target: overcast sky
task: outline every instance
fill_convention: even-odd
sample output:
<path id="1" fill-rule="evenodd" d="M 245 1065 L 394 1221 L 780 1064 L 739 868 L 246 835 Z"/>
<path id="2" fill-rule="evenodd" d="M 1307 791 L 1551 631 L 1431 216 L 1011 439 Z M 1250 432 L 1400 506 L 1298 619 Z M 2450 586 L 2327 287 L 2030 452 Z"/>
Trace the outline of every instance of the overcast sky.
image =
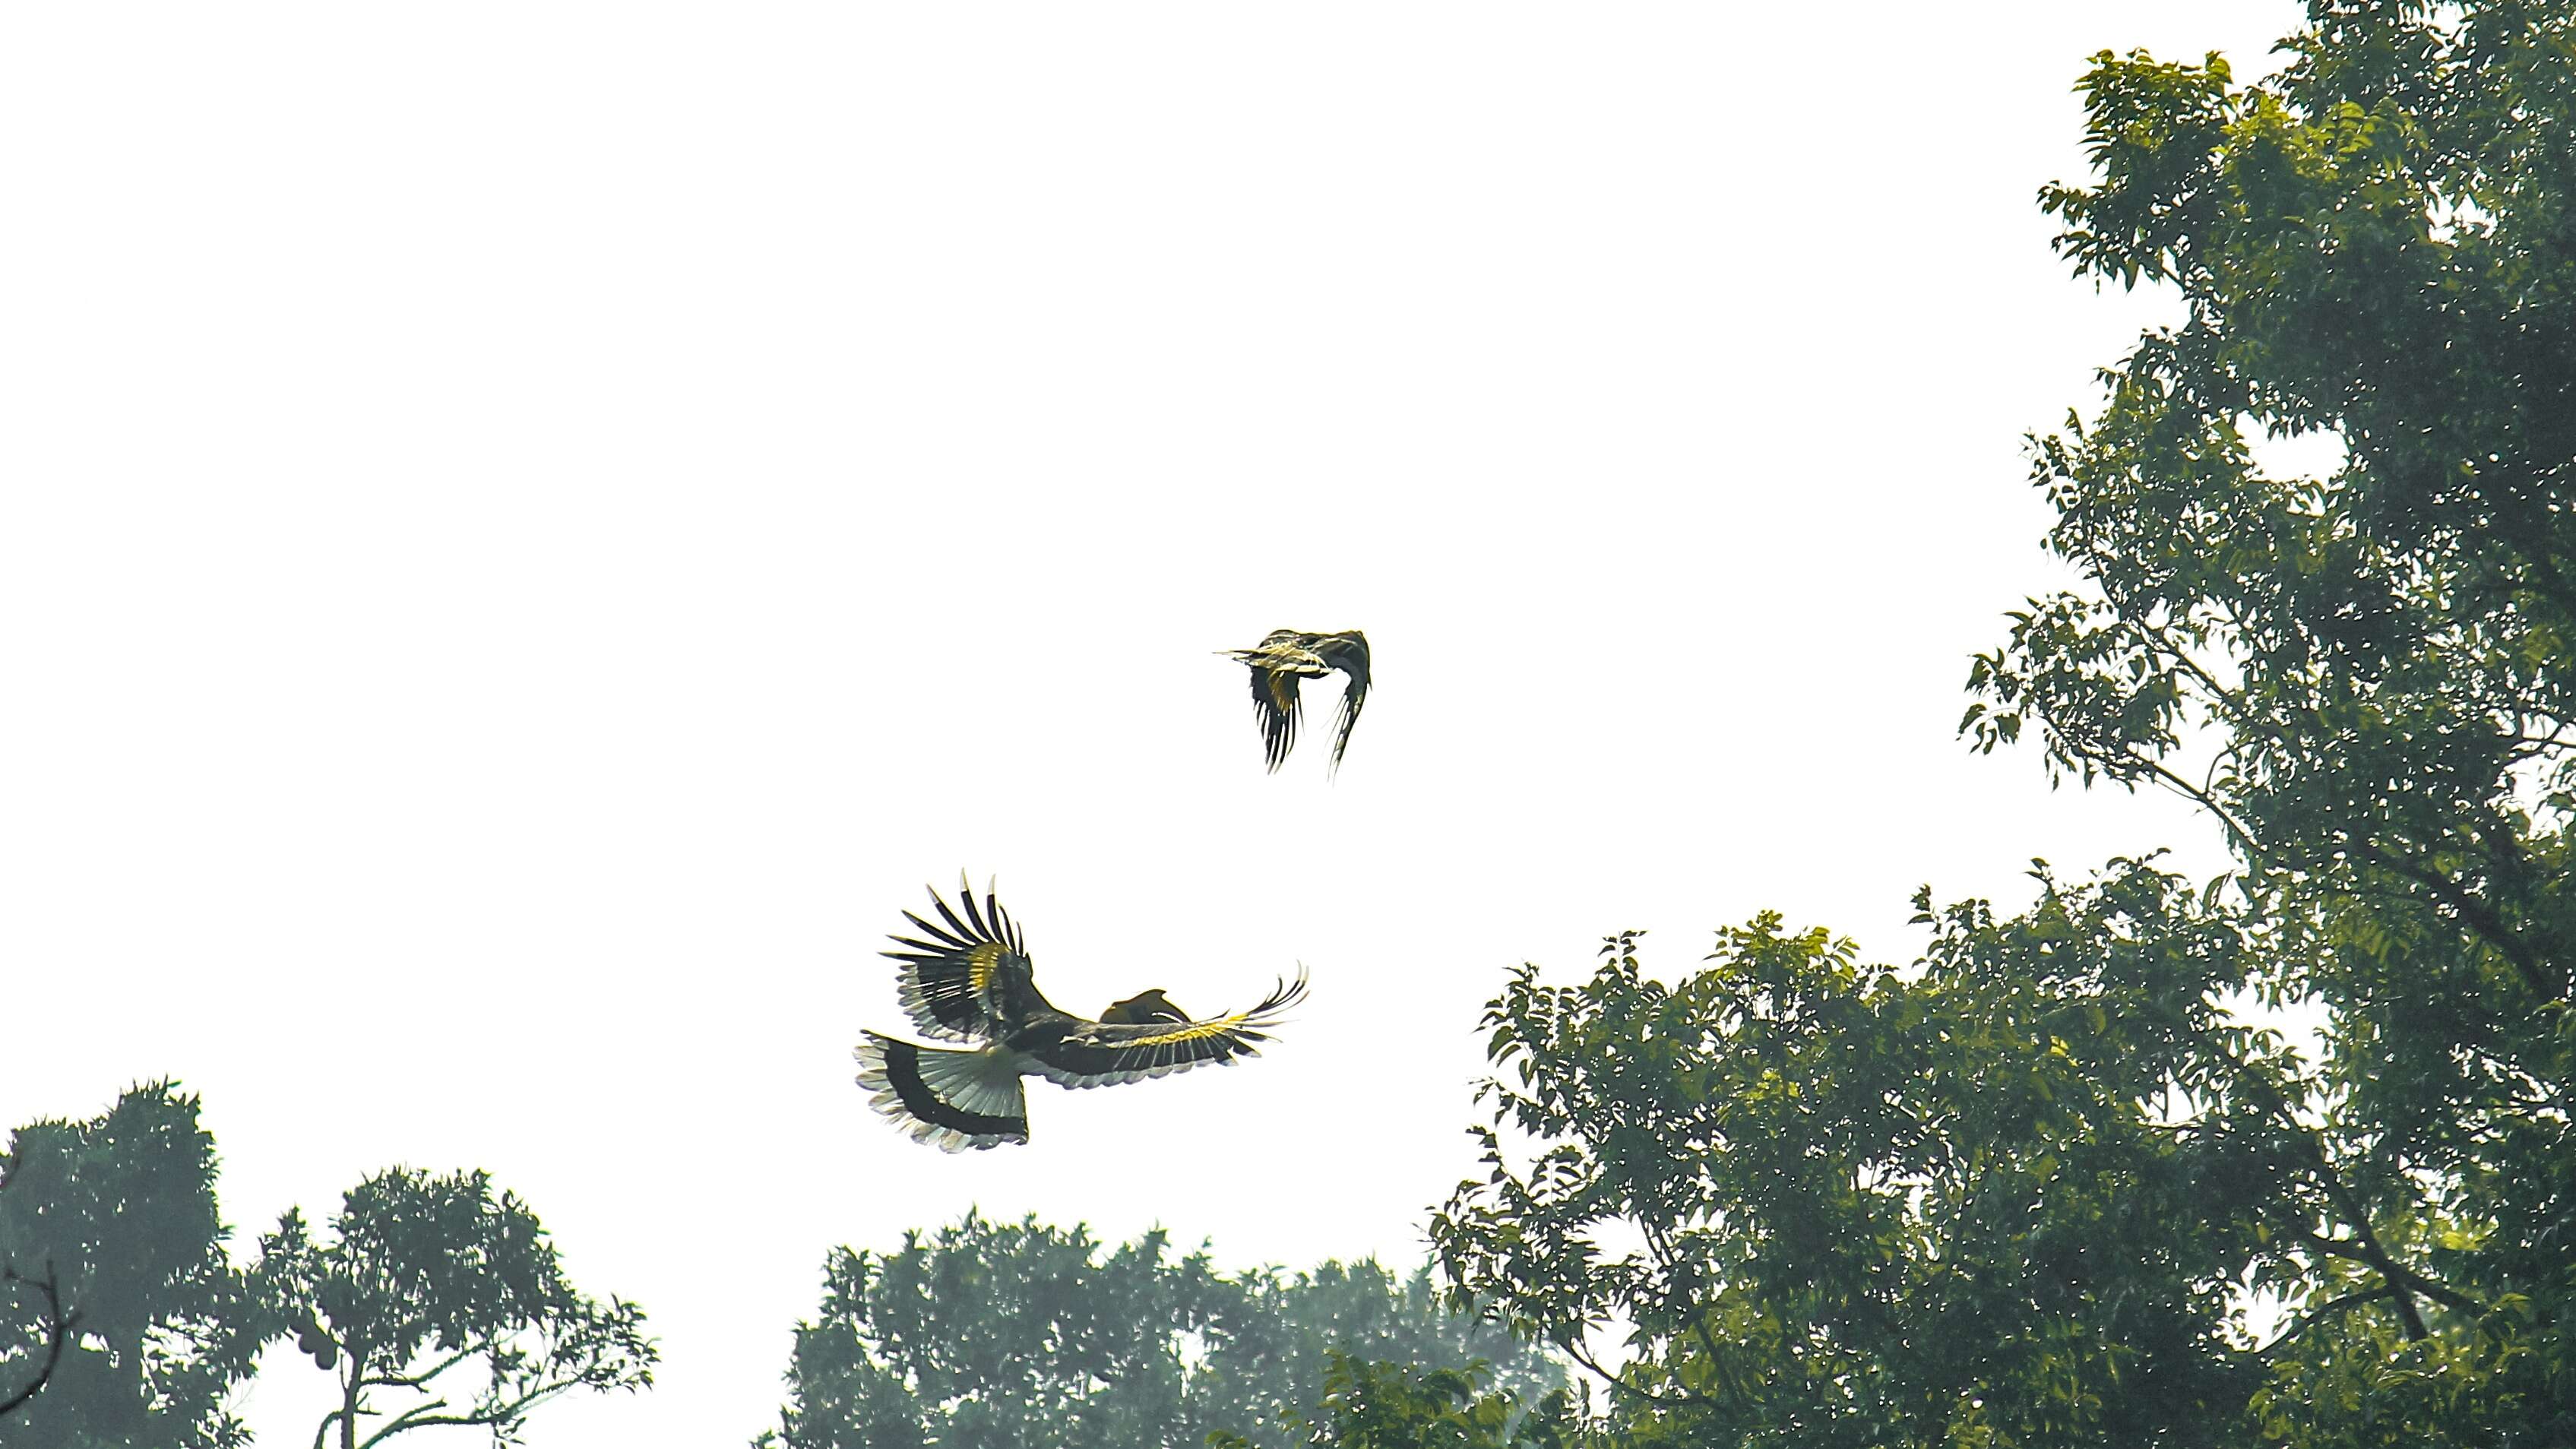
<path id="1" fill-rule="evenodd" d="M 2023 596 L 2055 585 L 2020 435 L 2055 424 L 2158 306 L 2070 281 L 2032 193 L 2082 170 L 2075 77 L 2095 49 L 2226 50 L 2250 74 L 2298 8 L 2233 0 L 2003 7 L 1375 4 L 15 7 L 0 35 L 0 953 L 16 1018 L 0 1057 L 0 1124 L 99 1113 L 130 1083 L 170 1074 L 204 1096 L 239 1254 L 291 1203 L 318 1217 L 374 1169 L 485 1167 L 534 1204 L 583 1288 L 643 1302 L 666 1354 L 656 1391 L 542 1410 L 535 1445 L 737 1444 L 775 1419 L 793 1320 L 815 1311 L 824 1254 L 984 1211 L 1210 1239 L 1225 1265 L 1420 1254 L 1424 1214 L 1468 1169 L 1479 1008 L 1520 960 L 1572 980 L 1610 931 L 1642 926 L 1657 971 L 1691 970 L 1717 927 L 1771 907 L 1909 960 L 1908 894 L 2027 900 L 2030 856 L 2082 868 L 2159 844 L 2214 870 L 2207 828 L 2164 801 L 2049 789 L 2034 751 L 1977 759 L 1954 736 L 1968 661 Z M 1202 1014 L 1253 1002 L 1302 961 L 1315 994 L 1259 1061 L 1079 1096 L 1032 1083 L 1033 1144 L 952 1158 L 902 1139 L 850 1083 L 858 1030 L 903 1028 L 882 937 L 959 869 L 997 877 L 1054 1000 L 1086 1012 L 1151 985 Z M 1314 733 L 1268 777 L 1241 669 L 1212 653 L 1282 627 L 1367 630 L 1379 677 L 1336 783 Z M 282 1348 L 250 1405 L 265 1443 L 307 1442 L 323 1377 Z"/>

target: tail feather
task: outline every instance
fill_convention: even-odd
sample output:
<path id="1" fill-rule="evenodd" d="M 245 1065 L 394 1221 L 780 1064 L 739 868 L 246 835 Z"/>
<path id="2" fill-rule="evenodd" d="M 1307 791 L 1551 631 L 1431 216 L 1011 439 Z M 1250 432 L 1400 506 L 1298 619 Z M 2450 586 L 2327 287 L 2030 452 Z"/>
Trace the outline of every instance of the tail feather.
<path id="1" fill-rule="evenodd" d="M 868 1031 L 854 1053 L 860 1067 L 857 1082 L 870 1093 L 870 1104 L 917 1140 L 954 1152 L 1028 1141 L 1025 1096 L 1013 1057 L 1002 1049 L 950 1050 L 925 1047 Z"/>

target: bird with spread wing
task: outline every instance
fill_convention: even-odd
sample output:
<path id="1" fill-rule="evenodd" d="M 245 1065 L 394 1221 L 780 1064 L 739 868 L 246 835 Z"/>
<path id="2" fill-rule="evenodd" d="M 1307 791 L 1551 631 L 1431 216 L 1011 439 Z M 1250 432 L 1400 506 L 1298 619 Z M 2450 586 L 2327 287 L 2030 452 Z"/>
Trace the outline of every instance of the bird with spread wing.
<path id="1" fill-rule="evenodd" d="M 1282 629 L 1271 632 L 1256 647 L 1218 651 L 1248 666 L 1269 769 L 1276 772 L 1292 749 L 1301 715 L 1300 680 L 1320 678 L 1338 669 L 1347 680 L 1339 707 L 1328 774 L 1337 771 L 1370 684 L 1370 650 L 1364 634 L 1356 630 L 1320 634 Z"/>
<path id="2" fill-rule="evenodd" d="M 959 911 L 930 890 L 938 923 L 903 912 L 926 939 L 894 934 L 900 949 L 881 953 L 902 963 L 898 999 L 920 1033 L 936 1041 L 966 1043 L 962 1049 L 930 1047 L 868 1031 L 855 1053 L 871 1104 L 915 1139 L 951 1152 L 1029 1141 L 1022 1077 L 1037 1076 L 1072 1089 L 1139 1081 L 1251 1055 L 1307 989 L 1304 971 L 1249 1011 L 1195 1020 L 1154 989 L 1112 1004 L 1097 1021 L 1075 1017 L 1053 1006 L 1038 990 L 1020 929 L 988 889 L 980 908 L 961 877 Z"/>

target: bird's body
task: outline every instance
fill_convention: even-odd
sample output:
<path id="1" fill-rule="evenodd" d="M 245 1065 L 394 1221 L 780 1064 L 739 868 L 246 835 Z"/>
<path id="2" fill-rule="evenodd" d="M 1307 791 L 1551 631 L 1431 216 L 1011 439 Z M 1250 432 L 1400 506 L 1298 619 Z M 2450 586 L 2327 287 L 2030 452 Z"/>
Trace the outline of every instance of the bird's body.
<path id="1" fill-rule="evenodd" d="M 1370 655 L 1365 635 L 1357 630 L 1321 634 L 1282 629 L 1273 631 L 1253 648 L 1220 651 L 1248 666 L 1252 675 L 1252 691 L 1262 731 L 1268 768 L 1276 772 L 1292 749 L 1301 715 L 1300 682 L 1340 671 L 1347 679 L 1337 716 L 1334 744 L 1327 772 L 1337 771 L 1370 684 Z"/>
<path id="2" fill-rule="evenodd" d="M 1037 988 L 1019 931 L 988 890 L 980 912 L 971 894 L 961 890 L 962 917 L 933 891 L 930 896 L 942 925 L 904 913 L 929 939 L 894 936 L 903 949 L 882 953 L 904 963 L 898 998 L 921 1033 L 936 1040 L 971 1044 L 964 1049 L 927 1047 L 868 1031 L 855 1053 L 873 1106 L 921 1140 L 951 1152 L 1029 1140 L 1022 1078 L 1037 1075 L 1064 1087 L 1083 1088 L 1137 1081 L 1256 1054 L 1280 1014 L 1304 995 L 1303 973 L 1250 1011 L 1193 1021 L 1154 989 L 1114 1004 L 1097 1020 L 1080 1019 L 1053 1006 Z"/>

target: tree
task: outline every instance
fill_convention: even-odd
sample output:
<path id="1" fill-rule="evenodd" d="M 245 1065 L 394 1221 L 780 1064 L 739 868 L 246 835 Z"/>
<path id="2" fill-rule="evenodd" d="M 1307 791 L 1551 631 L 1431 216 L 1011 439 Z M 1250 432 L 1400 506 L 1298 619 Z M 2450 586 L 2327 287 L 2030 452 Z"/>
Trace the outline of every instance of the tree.
<path id="1" fill-rule="evenodd" d="M 1492 1005 L 1487 1176 L 1461 1185 L 1432 1229 L 1446 1274 L 1539 1327 L 1611 1382 L 1607 1430 L 1634 1444 L 2130 1443 L 2459 1444 L 2576 1442 L 2576 1165 L 2569 826 L 2576 769 L 2576 14 L 2563 5 L 2316 3 L 2277 80 L 2240 89 L 2226 66 L 2100 55 L 2083 81 L 2096 184 L 2044 191 L 2079 275 L 2172 288 L 2184 311 L 2108 372 L 2102 411 L 2034 444 L 2035 472 L 2059 514 L 2049 542 L 2086 580 L 2017 614 L 2009 642 L 1975 662 L 1966 728 L 1986 750 L 2034 731 L 2061 776 L 2177 790 L 2220 822 L 2238 869 L 2199 892 L 2148 862 L 2121 862 L 2007 920 L 1979 904 L 1920 914 L 1932 943 L 1909 970 L 1859 965 L 1850 945 L 1764 917 L 1721 936 L 1711 966 L 1670 987 L 1644 974 L 1631 933 L 1586 984 L 1550 988 L 1525 968 Z M 2331 432 L 2344 460 L 2325 478 L 2270 477 L 2249 438 Z M 2248 1003 L 2305 1005 L 2323 1022 L 2313 1058 L 2239 1014 Z M 1614 1368 L 1589 1349 L 1607 1323 L 1627 1322 L 1629 1361 Z"/>
<path id="2" fill-rule="evenodd" d="M 1542 1412 L 1532 1413 L 1506 1392 L 1483 1393 L 1489 1371 L 1481 1361 L 1459 1368 L 1426 1369 L 1395 1363 L 1362 1361 L 1337 1350 L 1326 1350 L 1328 1367 L 1322 1399 L 1311 1412 L 1283 1414 L 1282 1424 L 1305 1445 L 1334 1449 L 1555 1449 L 1564 1442 L 1557 1428 L 1565 1410 L 1565 1391 L 1556 1389 Z M 1207 1440 L 1212 1449 L 1252 1449 L 1253 1441 L 1221 1430 Z"/>
<path id="3" fill-rule="evenodd" d="M 485 1427 L 496 1443 L 516 1442 L 532 1409 L 575 1388 L 634 1391 L 650 1386 L 658 1349 L 643 1333 L 643 1310 L 615 1297 L 604 1306 L 573 1288 L 539 1219 L 513 1194 L 494 1195 L 488 1175 L 478 1171 L 437 1176 L 397 1167 L 370 1177 L 346 1194 L 327 1243 L 314 1241 L 299 1210 L 290 1210 L 263 1243 L 257 1278 L 301 1350 L 339 1380 L 340 1402 L 316 1428 L 316 1449 L 335 1434 L 341 1449 L 366 1449 L 405 1432 L 436 1426 Z M 389 1396 L 400 1407 L 378 1407 Z"/>
<path id="4" fill-rule="evenodd" d="M 1203 1444 L 1213 1430 L 1241 1430 L 1265 1447 L 1291 1443 L 1283 1412 L 1299 1414 L 1323 1402 L 1335 1345 L 1358 1355 L 1447 1369 L 1485 1359 L 1502 1365 L 1499 1392 L 1518 1404 L 1561 1382 L 1561 1375 L 1505 1331 L 1443 1309 L 1424 1272 L 1402 1283 L 1371 1261 L 1291 1276 L 1266 1271 L 1227 1276 L 1212 1269 L 1204 1252 L 1174 1260 L 1159 1229 L 1105 1254 L 1084 1229 L 991 1222 L 973 1214 L 933 1234 L 910 1233 L 896 1253 L 838 1250 L 827 1260 L 824 1302 L 816 1320 L 798 1325 L 782 1425 L 759 1441 L 785 1449 L 869 1449 L 905 1445 L 968 1449 L 1040 1443 L 1122 1449 Z"/>
<path id="5" fill-rule="evenodd" d="M 2576 66 L 2576 14 L 2562 4 L 2316 4 L 2278 79 L 2242 89 L 2217 57 L 2195 66 L 2102 55 L 2084 81 L 2098 184 L 2043 192 L 2080 276 L 2171 288 L 2185 312 L 2106 373 L 2107 405 L 2035 445 L 2036 474 L 2059 514 L 2049 545 L 2079 569 L 2087 587 L 2030 602 L 2005 646 L 1977 660 L 1968 726 L 1987 749 L 2035 726 L 2052 766 L 2085 779 L 2171 788 L 2202 805 L 2231 840 L 2266 969 L 2251 983 L 2271 1000 L 2312 1000 L 2323 1013 L 2323 1059 L 2306 1081 L 2316 1181 L 2334 1184 L 2340 1241 L 2310 1245 L 2292 1291 L 2311 1310 L 2359 1301 L 2280 1368 L 2270 1402 L 2323 1408 L 2265 1420 L 2275 1438 L 2352 1442 L 2410 1435 L 2576 1437 L 2576 1376 L 2569 1372 L 2576 1214 L 2576 1031 L 2567 1008 L 2576 934 L 2569 821 L 2576 804 Z M 2332 435 L 2344 460 L 2323 478 L 2271 476 L 2246 440 L 2257 432 Z"/>
<path id="6" fill-rule="evenodd" d="M 1221 1323 L 1222 1331 L 1206 1352 L 1212 1416 L 1237 1427 L 1254 1421 L 1239 1406 L 1266 1402 L 1302 1411 L 1326 1405 L 1341 1364 L 1350 1363 L 1354 1374 L 1372 1364 L 1411 1376 L 1469 1373 L 1492 1391 L 1484 1397 L 1510 1403 L 1514 1422 L 1565 1386 L 1565 1369 L 1504 1328 L 1443 1302 L 1426 1263 L 1401 1280 L 1371 1259 L 1349 1266 L 1329 1261 L 1308 1272 L 1249 1272 L 1229 1280 L 1243 1300 Z"/>
<path id="7" fill-rule="evenodd" d="M 2204 911 L 2186 881 L 2130 861 L 2088 887 L 2063 886 L 2044 874 L 2041 905 L 2004 921 L 1978 902 L 1918 916 L 1935 934 L 1911 972 L 1857 964 L 1852 944 L 1766 916 L 1721 934 L 1711 966 L 1668 988 L 1641 969 L 1635 932 L 1611 938 L 1591 981 L 1553 988 L 1523 967 L 1488 1010 L 1494 1126 L 1479 1129 L 1489 1173 L 1462 1185 L 1431 1226 L 1445 1273 L 1468 1292 L 1506 1305 L 1606 1381 L 1613 1423 L 1636 1443 L 1854 1445 L 1889 1443 L 2234 1443 L 2243 1408 L 2276 1352 L 2251 1340 L 2239 1285 L 2273 1282 L 2326 1208 L 2321 1188 L 2298 1178 L 2297 1061 L 2276 1038 L 2231 1022 L 2224 1004 L 2255 964 L 2237 924 Z M 1612 1320 L 1629 1323 L 1627 1364 L 1612 1371 L 1586 1338 Z"/>
<path id="8" fill-rule="evenodd" d="M 0 1422 L 0 1445 L 71 1449 L 93 1446 L 228 1446 L 247 1443 L 247 1433 L 226 1406 L 229 1391 L 252 1372 L 266 1323 L 244 1280 L 228 1261 L 214 1191 L 213 1140 L 199 1124 L 197 1100 L 162 1081 L 130 1089 L 105 1115 L 85 1121 L 44 1120 L 16 1129 L 0 1177 L 0 1366 L 18 1403 Z"/>

